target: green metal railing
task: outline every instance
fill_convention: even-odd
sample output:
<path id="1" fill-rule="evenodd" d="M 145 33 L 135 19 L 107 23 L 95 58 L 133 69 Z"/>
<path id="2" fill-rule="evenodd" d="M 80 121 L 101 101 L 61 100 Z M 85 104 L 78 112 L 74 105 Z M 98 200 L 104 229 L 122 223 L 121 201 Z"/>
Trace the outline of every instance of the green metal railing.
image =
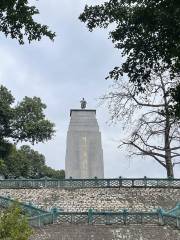
<path id="1" fill-rule="evenodd" d="M 120 178 L 106 179 L 100 179 L 96 178 L 92 179 L 64 179 L 60 180 L 56 179 L 21 179 L 12 179 L 0 180 L 0 189 L 12 189 L 33 188 L 31 189 L 38 188 L 114 188 L 119 187 L 117 188 L 126 187 L 134 187 L 139 188 L 143 187 L 148 188 L 180 188 L 180 179 L 170 178 L 146 178 L 148 177 L 140 178 L 126 178 L 118 177 Z"/>
<path id="2" fill-rule="evenodd" d="M 57 224 L 63 223 L 76 224 L 95 224 L 93 225 L 100 224 L 106 225 L 117 224 L 125 225 L 134 224 L 151 224 L 168 225 L 176 228 L 180 230 L 180 203 L 173 209 L 168 211 L 164 211 L 164 210 L 160 208 L 155 210 L 151 212 L 130 212 L 126 209 L 118 212 L 98 212 L 91 209 L 87 212 L 66 212 L 60 211 L 56 208 L 52 208 L 50 212 L 48 212 L 30 204 L 24 203 L 19 203 L 21 208 L 29 215 L 28 219 L 31 226 L 36 227 L 40 227 L 44 225 L 56 223 Z M 9 207 L 16 200 L 6 197 L 0 197 L 0 206 L 5 207 Z"/>
<path id="3" fill-rule="evenodd" d="M 27 215 L 28 219 L 30 225 L 34 227 L 40 227 L 44 225 L 51 224 L 53 223 L 54 215 L 52 212 L 49 212 L 42 209 L 32 204 L 31 202 L 27 203 L 18 202 L 17 200 L 13 199 L 14 198 L 0 196 L 0 206 L 3 208 L 7 208 L 16 203 L 18 203 L 18 205 L 21 209 L 23 214 Z"/>
<path id="4" fill-rule="evenodd" d="M 45 214 L 49 213 L 48 212 L 32 204 L 31 202 L 27 203 L 23 203 L 16 201 L 18 200 L 12 199 L 14 198 L 0 196 L 0 206 L 4 208 L 7 208 L 11 206 L 12 204 L 17 203 L 24 213 L 25 213 L 29 216 L 37 216 Z"/>
<path id="5" fill-rule="evenodd" d="M 77 224 L 77 223 L 100 224 L 125 224 L 123 225 L 132 224 L 150 224 L 171 225 L 180 229 L 180 203 L 178 203 L 175 208 L 171 209 L 173 210 L 165 211 L 160 208 L 155 210 L 151 212 L 135 212 L 131 211 L 131 212 L 126 209 L 123 210 L 118 212 L 102 212 L 94 211 L 90 208 L 88 212 L 61 212 L 56 209 L 52 209 L 53 217 L 54 215 L 54 220 L 58 223 L 73 223 Z"/>
<path id="6" fill-rule="evenodd" d="M 162 209 L 158 209 L 152 212 L 130 212 L 126 209 L 122 211 L 116 212 L 98 212 L 91 209 L 87 212 L 61 212 L 56 209 L 52 209 L 51 213 L 40 215 L 29 219 L 30 224 L 35 227 L 40 227 L 47 224 L 63 224 L 61 223 L 70 224 L 79 224 L 108 225 L 117 224 L 121 225 L 140 224 L 149 224 L 168 225 L 172 227 L 176 228 L 180 230 L 180 216 L 172 215 Z"/>

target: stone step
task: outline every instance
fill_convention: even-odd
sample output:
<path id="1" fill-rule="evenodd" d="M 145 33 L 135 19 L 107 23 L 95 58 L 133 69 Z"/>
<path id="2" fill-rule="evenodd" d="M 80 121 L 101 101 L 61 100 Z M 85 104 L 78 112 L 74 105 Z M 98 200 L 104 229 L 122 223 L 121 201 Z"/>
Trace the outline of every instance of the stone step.
<path id="1" fill-rule="evenodd" d="M 156 225 L 140 225 L 118 226 L 105 226 L 83 225 L 76 225 L 61 224 L 57 225 L 51 225 L 38 230 L 35 230 L 35 234 L 29 240 L 180 240 L 180 231 L 171 228 L 166 226 L 165 227 Z"/>

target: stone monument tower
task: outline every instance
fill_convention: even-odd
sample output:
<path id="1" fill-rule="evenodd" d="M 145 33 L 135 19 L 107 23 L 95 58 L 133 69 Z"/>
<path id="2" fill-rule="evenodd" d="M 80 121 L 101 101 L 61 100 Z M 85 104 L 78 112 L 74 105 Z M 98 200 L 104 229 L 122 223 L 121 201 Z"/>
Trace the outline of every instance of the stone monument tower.
<path id="1" fill-rule="evenodd" d="M 86 107 L 86 102 L 83 97 L 81 101 L 81 109 L 70 109 L 70 121 L 69 128 L 67 134 L 66 153 L 65 164 L 65 168 L 66 178 L 72 177 L 73 178 L 95 178 L 93 177 L 103 178 L 104 176 L 103 153 L 101 141 L 101 135 L 96 117 L 96 110 L 85 109 Z"/>

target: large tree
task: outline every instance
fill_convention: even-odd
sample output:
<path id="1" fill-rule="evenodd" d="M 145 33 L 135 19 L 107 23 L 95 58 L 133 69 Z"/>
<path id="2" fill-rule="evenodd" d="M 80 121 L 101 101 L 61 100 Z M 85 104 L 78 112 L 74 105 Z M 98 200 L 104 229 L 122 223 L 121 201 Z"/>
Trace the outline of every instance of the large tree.
<path id="1" fill-rule="evenodd" d="M 15 100 L 10 91 L 4 86 L 0 85 L 0 144 L 0 148 L 5 148 L 5 150 L 9 146 L 7 140 L 11 139 L 11 140 L 15 142 L 24 141 L 28 141 L 33 144 L 39 142 L 43 142 L 49 140 L 53 136 L 54 132 L 54 124 L 47 120 L 45 116 L 44 111 L 46 109 L 46 105 L 42 102 L 40 98 L 34 97 L 32 98 L 26 97 L 19 103 L 15 104 Z M 1 151 L 3 154 L 3 149 Z"/>
<path id="2" fill-rule="evenodd" d="M 176 87 L 180 82 L 180 78 L 170 79 L 168 72 L 162 73 L 157 73 L 151 74 L 151 80 L 146 90 L 146 92 L 137 94 L 136 92 L 136 88 L 133 83 L 127 82 L 126 80 L 116 81 L 110 90 L 103 98 L 108 105 L 110 112 L 112 121 L 120 121 L 124 123 L 124 126 L 128 134 L 122 141 L 121 147 L 123 144 L 128 146 L 132 155 L 148 156 L 157 162 L 166 169 L 168 177 L 174 177 L 173 168 L 175 165 L 180 164 L 180 132 L 179 127 L 180 121 L 173 117 L 171 113 L 173 100 L 169 92 L 171 86 Z"/>
<path id="3" fill-rule="evenodd" d="M 90 6 L 86 6 L 84 12 L 80 16 L 80 20 L 87 23 L 87 26 L 91 32 L 95 27 L 101 27 L 106 28 L 110 25 L 112 25 L 113 30 L 110 31 L 110 37 L 115 45 L 115 47 L 122 50 L 122 55 L 127 57 L 122 66 L 114 69 L 112 76 L 116 78 L 124 73 L 127 73 L 131 81 L 136 83 L 140 88 L 143 83 L 150 81 L 151 77 L 150 75 L 152 70 L 158 70 L 160 66 L 171 70 L 171 72 L 175 71 L 180 73 L 180 41 L 179 43 L 180 35 L 180 2 L 177 0 L 110 0 L 100 5 Z"/>
<path id="4" fill-rule="evenodd" d="M 43 25 L 34 20 L 34 16 L 38 14 L 39 14 L 39 12 L 37 8 L 29 3 L 31 1 L 25 0 L 1 0 L 0 3 L 0 31 L 5 34 L 6 37 L 9 36 L 13 39 L 17 39 L 18 40 L 20 44 L 24 44 L 25 38 L 27 38 L 29 42 L 29 43 L 34 40 L 41 40 L 42 37 L 45 36 L 53 40 L 55 36 L 55 33 L 49 30 L 47 25 Z"/>
<path id="5" fill-rule="evenodd" d="M 130 81 L 134 83 L 138 91 L 143 91 L 151 79 L 151 72 L 158 72 L 160 67 L 163 70 L 169 70 L 171 78 L 180 73 L 180 1 L 178 0 L 110 0 L 98 5 L 90 6 L 86 6 L 83 13 L 80 16 L 80 20 L 86 23 L 89 30 L 91 31 L 97 27 L 106 28 L 110 26 L 110 31 L 109 36 L 112 40 L 116 48 L 121 50 L 122 56 L 125 56 L 123 64 L 114 68 L 115 69 L 110 72 L 109 77 L 117 79 L 124 74 L 128 75 Z M 174 102 L 178 103 L 175 107 L 179 107 L 180 102 L 179 98 L 174 98 Z M 173 89 L 177 96 L 180 92 L 180 88 Z"/>

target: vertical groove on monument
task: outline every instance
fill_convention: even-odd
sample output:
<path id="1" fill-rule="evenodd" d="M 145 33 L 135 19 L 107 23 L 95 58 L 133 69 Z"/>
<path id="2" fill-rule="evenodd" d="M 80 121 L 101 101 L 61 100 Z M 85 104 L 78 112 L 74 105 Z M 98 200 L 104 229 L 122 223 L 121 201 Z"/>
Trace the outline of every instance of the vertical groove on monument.
<path id="1" fill-rule="evenodd" d="M 92 178 L 94 177 L 103 178 L 104 176 L 103 151 L 101 141 L 101 135 L 96 117 L 96 110 L 75 110 L 70 110 L 70 115 L 71 117 L 69 127 L 67 134 L 66 151 L 65 168 L 66 178 L 72 177 L 73 178 Z"/>

